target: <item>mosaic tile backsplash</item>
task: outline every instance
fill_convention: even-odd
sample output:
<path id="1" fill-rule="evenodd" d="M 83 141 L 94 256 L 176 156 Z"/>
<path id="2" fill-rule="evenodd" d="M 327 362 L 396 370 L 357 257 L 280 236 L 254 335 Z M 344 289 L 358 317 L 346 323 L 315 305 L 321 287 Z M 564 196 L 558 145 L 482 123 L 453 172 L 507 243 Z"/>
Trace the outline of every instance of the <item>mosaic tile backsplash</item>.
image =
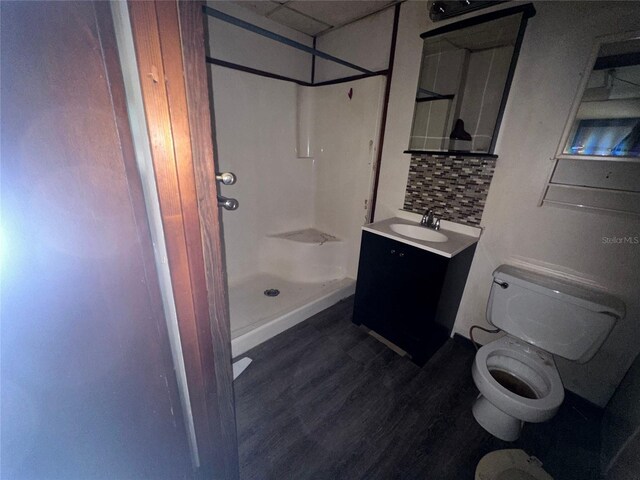
<path id="1" fill-rule="evenodd" d="M 479 226 L 489 188 L 495 168 L 496 158 L 472 157 L 456 158 L 425 155 L 418 156 L 414 155 L 411 159 L 403 209 L 412 212 L 422 214 L 428 208 L 432 208 L 436 216 L 452 221 L 474 226 Z"/>

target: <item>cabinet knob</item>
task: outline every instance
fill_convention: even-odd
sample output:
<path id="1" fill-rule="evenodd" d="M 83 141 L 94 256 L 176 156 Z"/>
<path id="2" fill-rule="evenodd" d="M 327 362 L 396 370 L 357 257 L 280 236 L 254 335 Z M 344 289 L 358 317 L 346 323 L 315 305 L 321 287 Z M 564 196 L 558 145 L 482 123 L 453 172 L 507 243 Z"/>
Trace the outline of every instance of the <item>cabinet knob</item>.
<path id="1" fill-rule="evenodd" d="M 403 253 L 399 253 L 399 257 L 404 257 L 405 254 Z"/>
<path id="2" fill-rule="evenodd" d="M 391 254 L 395 254 L 395 250 L 393 248 L 390 252 Z"/>

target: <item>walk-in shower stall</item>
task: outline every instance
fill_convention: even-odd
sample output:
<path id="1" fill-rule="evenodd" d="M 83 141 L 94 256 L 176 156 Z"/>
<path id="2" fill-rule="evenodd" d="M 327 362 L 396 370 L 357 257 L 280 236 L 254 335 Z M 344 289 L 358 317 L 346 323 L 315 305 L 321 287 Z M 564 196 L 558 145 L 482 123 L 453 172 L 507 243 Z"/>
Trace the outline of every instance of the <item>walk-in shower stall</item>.
<path id="1" fill-rule="evenodd" d="M 221 170 L 233 172 L 238 179 L 234 185 L 221 187 L 223 195 L 239 200 L 239 209 L 223 212 L 223 229 L 229 290 L 233 356 L 239 355 L 354 292 L 358 260 L 361 226 L 368 220 L 374 181 L 386 77 L 378 72 L 352 71 L 356 78 L 313 84 L 316 67 L 315 54 L 264 36 L 263 25 L 296 43 L 313 49 L 313 38 L 264 20 L 261 26 L 250 25 L 227 14 L 209 10 L 210 62 L 218 166 Z"/>

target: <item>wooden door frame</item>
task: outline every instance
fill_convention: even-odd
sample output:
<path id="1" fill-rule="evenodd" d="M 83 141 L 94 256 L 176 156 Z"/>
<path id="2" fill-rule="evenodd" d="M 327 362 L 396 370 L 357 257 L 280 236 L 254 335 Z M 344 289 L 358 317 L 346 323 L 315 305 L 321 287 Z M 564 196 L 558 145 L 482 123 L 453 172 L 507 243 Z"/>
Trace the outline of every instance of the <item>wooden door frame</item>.
<path id="1" fill-rule="evenodd" d="M 200 478 L 238 478 L 238 457 L 233 384 L 228 298 L 215 173 L 215 165 L 206 63 L 206 38 L 202 2 L 180 1 L 129 1 L 129 12 L 164 231 L 190 399 L 200 464 Z"/>

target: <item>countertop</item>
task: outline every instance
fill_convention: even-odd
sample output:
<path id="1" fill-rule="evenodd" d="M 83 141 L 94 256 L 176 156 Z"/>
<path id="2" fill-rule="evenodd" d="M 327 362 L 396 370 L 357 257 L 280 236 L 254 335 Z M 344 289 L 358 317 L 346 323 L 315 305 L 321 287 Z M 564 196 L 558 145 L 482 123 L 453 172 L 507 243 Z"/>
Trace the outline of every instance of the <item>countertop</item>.
<path id="1" fill-rule="evenodd" d="M 398 217 L 393 217 L 387 219 L 362 226 L 363 230 L 386 237 L 429 252 L 451 258 L 475 243 L 479 240 L 481 229 L 457 224 L 451 222 L 441 221 L 441 227 L 439 231 L 447 236 L 448 240 L 444 242 L 434 242 L 408 237 L 395 232 L 389 227 L 394 224 L 419 225 L 419 221 Z"/>

